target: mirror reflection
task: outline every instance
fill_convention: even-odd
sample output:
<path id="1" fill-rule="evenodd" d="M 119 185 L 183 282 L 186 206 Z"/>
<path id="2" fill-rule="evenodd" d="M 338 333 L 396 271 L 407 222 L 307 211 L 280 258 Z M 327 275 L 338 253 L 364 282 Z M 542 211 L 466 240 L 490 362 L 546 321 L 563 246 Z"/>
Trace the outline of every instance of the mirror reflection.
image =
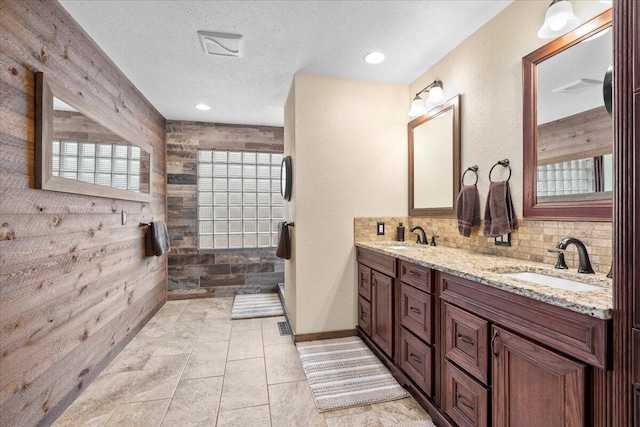
<path id="1" fill-rule="evenodd" d="M 603 84 L 606 72 L 612 63 L 613 44 L 611 26 L 537 64 L 537 180 L 536 191 L 538 203 L 568 201 L 610 199 L 612 189 L 612 144 L 613 140 L 612 119 L 605 107 L 603 95 Z"/>
<path id="2" fill-rule="evenodd" d="M 458 177 L 460 172 L 459 155 L 460 147 L 458 110 L 459 98 L 458 96 L 409 123 L 409 187 L 410 215 L 438 215 L 445 216 L 454 214 L 453 210 L 455 198 L 459 190 Z"/>
<path id="3" fill-rule="evenodd" d="M 108 129 L 83 114 L 57 97 L 53 97 L 53 106 L 52 154 L 51 159 L 52 175 L 74 180 L 135 192 L 149 193 L 148 171 L 150 155 L 139 147 L 129 143 Z"/>

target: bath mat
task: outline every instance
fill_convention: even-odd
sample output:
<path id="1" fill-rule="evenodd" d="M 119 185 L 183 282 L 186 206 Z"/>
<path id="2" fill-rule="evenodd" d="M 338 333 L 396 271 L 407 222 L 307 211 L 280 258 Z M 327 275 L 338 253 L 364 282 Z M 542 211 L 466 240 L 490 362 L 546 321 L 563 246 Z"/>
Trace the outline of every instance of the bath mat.
<path id="1" fill-rule="evenodd" d="M 408 392 L 400 386 L 390 372 L 362 341 L 357 337 L 297 343 L 297 349 L 318 411 L 322 412 L 395 400 L 409 396 Z"/>
<path id="2" fill-rule="evenodd" d="M 255 294 L 237 295 L 234 300 L 231 315 L 231 319 L 241 319 L 263 317 L 279 316 L 284 314 L 282 305 L 278 296 L 275 292 L 268 294 Z"/>

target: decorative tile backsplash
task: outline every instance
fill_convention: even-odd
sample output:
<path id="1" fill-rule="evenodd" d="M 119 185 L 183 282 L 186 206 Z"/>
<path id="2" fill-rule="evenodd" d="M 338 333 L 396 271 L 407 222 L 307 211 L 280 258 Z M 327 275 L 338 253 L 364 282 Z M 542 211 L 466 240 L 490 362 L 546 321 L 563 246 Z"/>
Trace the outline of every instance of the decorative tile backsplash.
<path id="1" fill-rule="evenodd" d="M 574 237 L 582 241 L 586 245 L 594 271 L 607 273 L 611 267 L 612 255 L 612 222 L 539 221 L 518 219 L 519 228 L 512 233 L 512 247 L 496 246 L 493 238 L 487 238 L 482 235 L 482 227 L 474 227 L 469 238 L 460 236 L 457 229 L 457 220 L 453 218 L 425 217 L 385 217 L 381 218 L 354 218 L 354 238 L 356 242 L 373 241 L 387 241 L 396 240 L 396 228 L 401 221 L 405 225 L 405 241 L 415 241 L 415 234 L 409 232 L 409 228 L 416 225 L 422 226 L 430 240 L 432 235 L 440 236 L 436 239 L 438 245 L 532 261 L 555 265 L 557 255 L 549 252 L 564 237 Z M 577 268 L 578 256 L 574 245 L 568 247 L 565 256 L 569 268 Z M 385 221 L 385 236 L 376 235 L 378 221 Z"/>

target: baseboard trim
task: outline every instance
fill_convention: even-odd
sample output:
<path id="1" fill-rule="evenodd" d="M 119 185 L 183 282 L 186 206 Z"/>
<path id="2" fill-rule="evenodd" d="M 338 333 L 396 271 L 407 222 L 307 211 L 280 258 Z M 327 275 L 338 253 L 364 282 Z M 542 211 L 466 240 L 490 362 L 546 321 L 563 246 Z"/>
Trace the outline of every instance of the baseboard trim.
<path id="1" fill-rule="evenodd" d="M 356 329 L 351 329 L 347 330 L 344 330 L 304 334 L 294 335 L 294 343 L 310 341 L 329 339 L 341 338 L 354 336 L 358 335 Z"/>

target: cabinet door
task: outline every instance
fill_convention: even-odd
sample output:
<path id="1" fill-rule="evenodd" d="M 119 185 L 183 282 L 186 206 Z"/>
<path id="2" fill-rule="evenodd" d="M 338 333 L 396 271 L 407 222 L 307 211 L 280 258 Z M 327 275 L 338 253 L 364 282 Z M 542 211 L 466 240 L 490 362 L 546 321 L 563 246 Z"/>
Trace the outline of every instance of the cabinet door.
<path id="1" fill-rule="evenodd" d="M 371 269 L 363 264 L 358 264 L 358 293 L 367 300 L 371 302 Z"/>
<path id="2" fill-rule="evenodd" d="M 393 331 L 393 312 L 392 307 L 393 283 L 393 279 L 376 271 L 371 271 L 371 283 L 372 307 L 371 338 L 389 357 L 393 357 L 392 347 Z"/>
<path id="3" fill-rule="evenodd" d="M 359 296 L 358 301 L 358 312 L 359 310 L 358 324 L 367 335 L 371 337 L 371 303 L 363 298 L 362 296 Z"/>
<path id="4" fill-rule="evenodd" d="M 548 350 L 532 342 L 494 326 L 492 330 L 493 374 L 493 427 L 546 427 L 585 426 L 585 366 Z"/>
<path id="5" fill-rule="evenodd" d="M 401 282 L 399 283 L 400 289 L 399 319 L 401 324 L 429 344 L 433 344 L 433 296 L 425 292 L 421 291 Z"/>

